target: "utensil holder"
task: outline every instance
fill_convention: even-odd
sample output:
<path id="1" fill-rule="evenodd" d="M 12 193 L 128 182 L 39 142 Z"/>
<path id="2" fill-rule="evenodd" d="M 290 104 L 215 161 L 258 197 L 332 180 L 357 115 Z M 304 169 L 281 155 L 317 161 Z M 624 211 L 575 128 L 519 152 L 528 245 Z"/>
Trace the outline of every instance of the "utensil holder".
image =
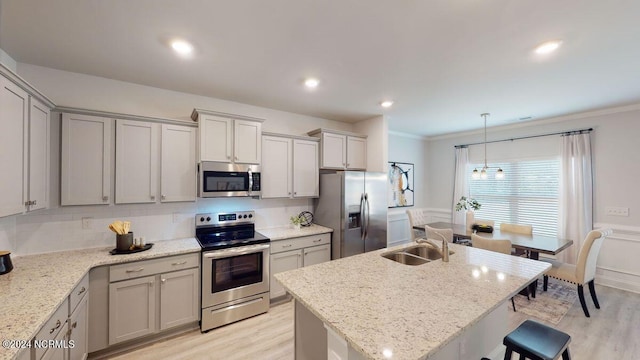
<path id="1" fill-rule="evenodd" d="M 119 234 L 116 235 L 116 246 L 117 250 L 124 251 L 126 251 L 130 249 L 130 248 L 133 244 L 133 232 L 129 232 L 129 233 L 121 235 Z"/>
<path id="2" fill-rule="evenodd" d="M 13 267 L 10 256 L 10 252 L 8 251 L 0 251 L 0 275 L 8 273 L 13 269 Z"/>

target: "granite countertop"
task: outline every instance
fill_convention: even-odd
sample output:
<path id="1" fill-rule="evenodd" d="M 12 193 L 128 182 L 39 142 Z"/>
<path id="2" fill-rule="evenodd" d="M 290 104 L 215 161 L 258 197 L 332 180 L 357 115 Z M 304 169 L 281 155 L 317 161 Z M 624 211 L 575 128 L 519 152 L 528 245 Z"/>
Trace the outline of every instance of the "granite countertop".
<path id="1" fill-rule="evenodd" d="M 439 260 L 417 266 L 409 266 L 381 257 L 382 253 L 416 245 L 412 243 L 389 248 L 276 274 L 275 278 L 302 304 L 359 352 L 370 359 L 384 359 L 383 350 L 391 350 L 397 359 L 421 359 L 429 357 L 517 293 L 535 278 L 545 272 L 549 265 L 538 261 L 452 244 L 449 249 L 455 251 L 447 264 Z"/>
<path id="2" fill-rule="evenodd" d="M 201 247 L 195 238 L 180 239 L 155 242 L 151 250 L 125 255 L 109 255 L 110 248 L 99 248 L 76 250 L 18 257 L 12 258 L 14 268 L 10 273 L 0 276 L 0 340 L 27 340 L 32 339 L 54 312 L 91 268 L 99 266 L 122 263 L 181 254 L 200 252 Z M 7 349 L 3 347 L 0 353 L 0 360 L 12 358 L 18 353 L 18 349 Z"/>
<path id="3" fill-rule="evenodd" d="M 305 227 L 301 227 L 299 230 L 292 227 L 277 227 L 273 228 L 257 229 L 257 231 L 274 241 L 290 238 L 308 236 L 326 233 L 333 232 L 333 229 L 315 224 L 310 225 L 312 226 Z"/>

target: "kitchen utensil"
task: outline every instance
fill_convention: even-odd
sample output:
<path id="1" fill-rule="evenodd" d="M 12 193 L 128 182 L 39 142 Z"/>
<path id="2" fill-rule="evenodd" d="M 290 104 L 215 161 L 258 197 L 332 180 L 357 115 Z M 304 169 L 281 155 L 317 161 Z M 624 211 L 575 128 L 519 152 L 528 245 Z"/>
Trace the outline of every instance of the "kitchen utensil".
<path id="1" fill-rule="evenodd" d="M 10 256 L 10 252 L 8 251 L 0 251 L 0 275 L 8 273 L 12 271 L 13 267 Z"/>

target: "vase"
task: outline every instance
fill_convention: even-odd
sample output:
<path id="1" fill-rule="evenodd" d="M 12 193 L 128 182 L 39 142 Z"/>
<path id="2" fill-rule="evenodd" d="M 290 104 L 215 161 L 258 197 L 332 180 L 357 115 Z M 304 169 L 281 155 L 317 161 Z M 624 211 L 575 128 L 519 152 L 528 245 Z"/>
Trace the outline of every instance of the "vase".
<path id="1" fill-rule="evenodd" d="M 472 227 L 474 223 L 474 211 L 470 210 L 467 210 L 466 213 L 466 222 L 465 220 L 466 228 L 469 231 L 473 230 L 472 229 Z"/>

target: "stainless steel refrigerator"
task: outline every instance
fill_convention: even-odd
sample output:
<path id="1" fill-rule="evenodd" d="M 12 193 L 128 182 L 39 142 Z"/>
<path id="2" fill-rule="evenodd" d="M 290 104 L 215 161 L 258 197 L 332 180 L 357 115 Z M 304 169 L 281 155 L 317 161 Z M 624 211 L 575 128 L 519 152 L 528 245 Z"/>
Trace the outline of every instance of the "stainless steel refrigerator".
<path id="1" fill-rule="evenodd" d="M 353 171 L 339 171 L 335 173 L 325 173 L 320 175 L 320 197 L 314 202 L 314 223 L 334 229 L 332 236 L 332 260 L 387 247 L 387 173 L 380 173 Z"/>

